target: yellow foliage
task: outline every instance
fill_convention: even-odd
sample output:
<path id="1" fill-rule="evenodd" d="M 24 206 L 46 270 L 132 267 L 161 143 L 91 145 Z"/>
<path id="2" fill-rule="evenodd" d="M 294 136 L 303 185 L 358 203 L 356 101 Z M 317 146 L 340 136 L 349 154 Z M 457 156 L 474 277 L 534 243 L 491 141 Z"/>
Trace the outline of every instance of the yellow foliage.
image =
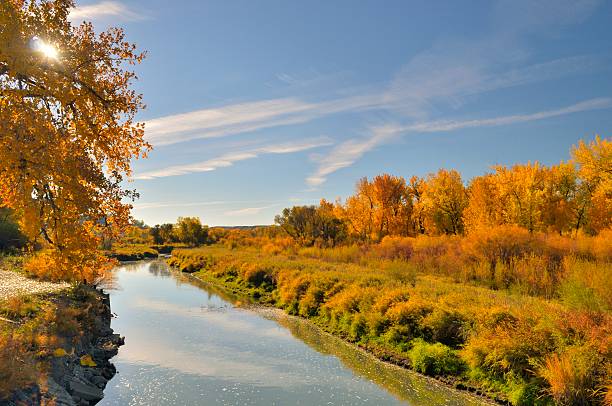
<path id="1" fill-rule="evenodd" d="M 85 280 L 92 282 L 96 277 L 101 258 L 97 251 L 100 237 L 114 233 L 127 224 L 130 206 L 121 202 L 129 193 L 122 189 L 123 178 L 130 175 L 130 162 L 132 158 L 143 156 L 149 147 L 143 138 L 143 125 L 134 122 L 134 117 L 142 106 L 141 97 L 130 88 L 135 75 L 125 67 L 140 62 L 143 58 L 125 38 L 122 29 L 112 29 L 98 34 L 90 23 L 72 26 L 67 19 L 73 1 L 67 0 L 50 2 L 9 0 L 0 2 L 0 70 L 2 76 L 0 106 L 0 205 L 13 209 L 23 232 L 33 243 L 46 245 L 51 251 L 29 266 L 35 273 L 56 279 Z M 53 54 L 43 54 L 36 48 L 37 44 L 57 51 Z"/>
<path id="2" fill-rule="evenodd" d="M 91 355 L 87 354 L 80 357 L 80 365 L 82 366 L 91 367 L 95 367 L 97 366 L 96 362 L 92 359 Z"/>

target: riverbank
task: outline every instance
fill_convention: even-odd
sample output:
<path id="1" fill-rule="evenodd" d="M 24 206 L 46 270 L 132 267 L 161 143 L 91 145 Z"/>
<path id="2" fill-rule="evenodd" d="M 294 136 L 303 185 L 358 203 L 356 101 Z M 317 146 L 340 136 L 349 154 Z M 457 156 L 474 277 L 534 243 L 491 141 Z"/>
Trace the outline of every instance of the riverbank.
<path id="1" fill-rule="evenodd" d="M 251 297 L 262 304 L 279 308 L 290 314 L 306 318 L 324 330 L 362 348 L 382 360 L 423 373 L 462 390 L 468 389 L 501 403 L 522 404 L 553 404 L 548 378 L 559 371 L 553 360 L 569 359 L 569 376 L 580 374 L 590 377 L 576 390 L 597 390 L 605 379 L 607 342 L 606 333 L 610 325 L 609 315 L 574 311 L 558 302 L 455 282 L 446 278 L 417 274 L 396 264 L 390 267 L 370 267 L 366 264 L 337 263 L 287 254 L 267 254 L 261 250 L 249 248 L 231 249 L 215 246 L 196 250 L 179 250 L 174 252 L 170 264 L 207 282 L 223 286 L 231 292 Z M 589 366 L 580 365 L 584 360 Z"/>
<path id="2" fill-rule="evenodd" d="M 264 296 L 253 297 L 253 292 L 234 284 L 225 283 L 216 278 L 208 276 L 199 272 L 183 272 L 192 278 L 219 291 L 225 292 L 228 296 L 237 300 L 241 308 L 253 311 L 265 318 L 276 321 L 291 330 L 290 326 L 299 323 L 310 323 L 311 329 L 317 329 L 318 334 L 323 334 L 341 341 L 342 345 L 350 346 L 355 351 L 361 352 L 365 357 L 369 357 L 397 368 L 401 370 L 412 369 L 408 360 L 395 357 L 391 354 L 383 354 L 359 343 L 333 333 L 326 325 L 311 319 L 291 314 L 276 306 Z M 432 387 L 440 386 L 460 392 L 468 392 L 483 404 L 510 404 L 505 400 L 491 395 L 474 386 L 470 386 L 452 379 L 446 379 L 440 376 L 435 377 L 422 374 L 415 371 L 410 371 L 427 380 Z M 370 379 L 377 382 L 377 377 L 373 375 Z M 355 365 L 350 366 L 354 368 L 359 368 Z M 300 335 L 300 339 L 305 338 Z"/>
<path id="3" fill-rule="evenodd" d="M 0 405 L 46 404 L 87 406 L 101 401 L 105 385 L 117 372 L 110 361 L 123 343 L 123 339 L 110 328 L 111 316 L 109 296 L 100 290 L 85 286 L 76 286 L 56 293 L 15 297 L 0 303 L 0 313 L 11 322 L 2 322 L 0 340 Z"/>
<path id="4" fill-rule="evenodd" d="M 119 245 L 109 250 L 105 251 L 105 255 L 110 258 L 115 259 L 121 262 L 136 261 L 148 259 L 153 259 L 170 254 L 175 247 L 172 245 L 157 245 L 135 244 L 128 245 Z"/>

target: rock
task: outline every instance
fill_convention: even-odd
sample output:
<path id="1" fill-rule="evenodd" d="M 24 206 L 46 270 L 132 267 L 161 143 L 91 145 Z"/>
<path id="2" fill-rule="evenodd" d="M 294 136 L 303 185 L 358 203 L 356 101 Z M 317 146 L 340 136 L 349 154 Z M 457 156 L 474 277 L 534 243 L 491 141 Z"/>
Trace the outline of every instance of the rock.
<path id="1" fill-rule="evenodd" d="M 69 393 L 52 378 L 48 378 L 47 383 L 47 393 L 44 395 L 54 401 L 48 404 L 54 404 L 58 406 L 72 406 L 77 405 Z"/>
<path id="2" fill-rule="evenodd" d="M 103 397 L 103 392 L 97 387 L 93 385 L 89 384 L 84 384 L 80 382 L 74 380 L 70 382 L 70 389 L 73 395 L 79 396 L 81 399 L 89 401 L 100 401 Z"/>
<path id="3" fill-rule="evenodd" d="M 106 385 L 107 379 L 101 376 L 93 376 L 91 380 L 92 383 L 101 388 L 102 388 Z"/>
<path id="4" fill-rule="evenodd" d="M 110 367 L 104 368 L 102 371 L 102 376 L 108 380 L 109 380 L 114 376 L 116 371 L 114 367 L 112 366 Z"/>

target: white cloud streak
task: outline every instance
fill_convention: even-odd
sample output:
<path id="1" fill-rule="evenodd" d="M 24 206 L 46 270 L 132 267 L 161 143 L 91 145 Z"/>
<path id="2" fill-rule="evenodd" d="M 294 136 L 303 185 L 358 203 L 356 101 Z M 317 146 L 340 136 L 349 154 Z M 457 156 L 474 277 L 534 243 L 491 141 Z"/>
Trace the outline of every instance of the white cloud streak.
<path id="1" fill-rule="evenodd" d="M 497 74 L 487 72 L 493 62 L 483 57 L 493 45 L 481 45 L 479 49 L 467 52 L 468 45 L 456 45 L 460 52 L 448 52 L 446 47 L 432 50 L 416 56 L 396 77 L 387 88 L 325 101 L 308 102 L 295 98 L 282 98 L 247 102 L 200 110 L 152 119 L 146 122 L 145 138 L 156 147 L 200 139 L 216 138 L 246 133 L 268 128 L 300 124 L 326 116 L 342 113 L 370 110 L 389 110 L 414 119 L 425 119 L 438 103 L 458 107 L 465 97 L 502 88 L 512 87 L 602 68 L 604 64 L 601 58 L 590 55 L 553 60 L 519 69 L 513 69 Z"/>
<path id="2" fill-rule="evenodd" d="M 308 103 L 295 98 L 282 98 L 228 105 L 217 108 L 199 110 L 187 113 L 168 116 L 150 120 L 145 123 L 146 127 L 145 138 L 155 146 L 161 146 L 199 139 L 215 138 L 255 131 L 261 129 L 303 123 L 319 117 L 340 112 L 368 108 L 378 105 L 381 97 L 363 96 L 342 99 L 317 103 Z"/>
<path id="3" fill-rule="evenodd" d="M 86 5 L 78 6 L 70 11 L 69 20 L 74 22 L 86 20 L 88 21 L 92 20 L 113 18 L 114 20 L 129 21 L 137 21 L 147 19 L 146 15 L 135 11 L 118 1 L 100 1 L 102 2 Z"/>
<path id="4" fill-rule="evenodd" d="M 190 164 L 172 166 L 156 170 L 141 173 L 134 176 L 134 179 L 141 180 L 149 180 L 159 178 L 184 175 L 194 173 L 207 172 L 214 171 L 220 168 L 229 167 L 237 162 L 256 158 L 261 155 L 266 154 L 286 154 L 299 152 L 333 144 L 328 138 L 318 138 L 298 142 L 270 145 L 243 151 L 232 152 L 201 162 Z"/>
<path id="5" fill-rule="evenodd" d="M 563 108 L 522 115 L 511 115 L 485 119 L 463 120 L 441 120 L 425 122 L 403 126 L 399 125 L 392 125 L 374 128 L 370 137 L 359 139 L 350 139 L 332 149 L 329 154 L 320 159 L 316 171 L 306 179 L 306 183 L 313 187 L 323 184 L 329 175 L 343 168 L 351 166 L 365 154 L 376 147 L 389 141 L 398 136 L 410 133 L 428 133 L 445 132 L 462 129 L 499 126 L 515 124 L 539 120 L 586 111 L 612 108 L 612 98 L 598 98 L 585 101 Z"/>
<path id="6" fill-rule="evenodd" d="M 277 204 L 265 206 L 255 207 L 249 207 L 235 210 L 225 211 L 223 215 L 235 217 L 242 216 L 246 216 L 258 214 L 267 209 L 268 209 L 280 206 Z"/>

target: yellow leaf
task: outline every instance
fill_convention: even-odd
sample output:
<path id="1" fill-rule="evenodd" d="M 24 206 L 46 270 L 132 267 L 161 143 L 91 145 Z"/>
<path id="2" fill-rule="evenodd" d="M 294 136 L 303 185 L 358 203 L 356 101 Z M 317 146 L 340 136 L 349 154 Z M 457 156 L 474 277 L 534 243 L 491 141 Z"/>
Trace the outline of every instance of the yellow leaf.
<path id="1" fill-rule="evenodd" d="M 98 366 L 92 358 L 91 355 L 87 354 L 88 355 L 83 355 L 80 359 L 80 363 L 82 366 L 93 367 Z"/>

